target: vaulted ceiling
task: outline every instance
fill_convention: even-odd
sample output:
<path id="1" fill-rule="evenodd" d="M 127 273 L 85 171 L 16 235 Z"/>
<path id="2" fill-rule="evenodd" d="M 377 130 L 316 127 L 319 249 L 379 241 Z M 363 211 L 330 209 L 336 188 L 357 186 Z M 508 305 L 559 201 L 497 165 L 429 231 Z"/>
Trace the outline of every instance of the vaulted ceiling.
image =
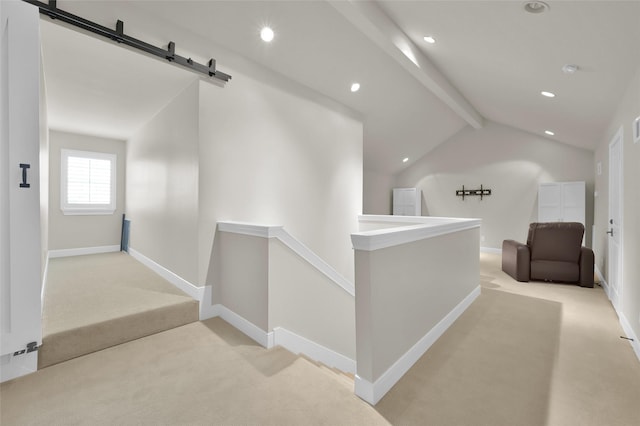
<path id="1" fill-rule="evenodd" d="M 481 127 L 488 119 L 564 143 L 592 150 L 602 139 L 604 130 L 640 61 L 640 1 L 548 1 L 549 9 L 540 14 L 527 13 L 523 1 L 342 1 L 338 0 L 274 1 L 142 1 L 120 2 L 59 0 L 58 7 L 113 29 L 117 19 L 125 20 L 125 33 L 165 45 L 170 40 L 176 41 L 177 51 L 195 37 L 209 41 L 210 51 L 200 53 L 218 58 L 218 68 L 224 71 L 224 54 L 218 56 L 216 47 L 236 53 L 343 104 L 362 115 L 365 132 L 365 169 L 397 173 L 466 126 Z M 43 17 L 43 50 L 51 126 L 66 130 L 125 138 L 195 78 L 192 74 L 102 40 L 62 28 Z M 261 26 L 269 25 L 277 34 L 269 45 L 258 39 Z M 564 73 L 561 68 L 568 63 L 579 67 L 574 74 Z M 354 81 L 362 87 L 356 94 L 349 90 Z M 436 44 L 425 43 L 423 36 L 434 36 Z M 555 98 L 542 97 L 540 91 L 554 92 Z M 553 130 L 554 136 L 545 135 L 544 130 Z"/>

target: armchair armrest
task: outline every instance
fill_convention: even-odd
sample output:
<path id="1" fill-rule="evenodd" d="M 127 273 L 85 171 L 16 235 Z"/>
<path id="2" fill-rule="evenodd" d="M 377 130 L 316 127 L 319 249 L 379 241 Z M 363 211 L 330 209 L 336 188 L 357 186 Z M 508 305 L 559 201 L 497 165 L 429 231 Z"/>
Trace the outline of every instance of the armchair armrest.
<path id="1" fill-rule="evenodd" d="M 583 287 L 594 287 L 594 255 L 593 251 L 589 248 L 585 247 L 581 247 L 580 264 L 580 280 L 579 284 Z"/>
<path id="2" fill-rule="evenodd" d="M 530 251 L 528 246 L 513 240 L 504 240 L 502 246 L 502 270 L 509 275 L 518 281 L 523 282 L 528 282 L 530 278 Z"/>

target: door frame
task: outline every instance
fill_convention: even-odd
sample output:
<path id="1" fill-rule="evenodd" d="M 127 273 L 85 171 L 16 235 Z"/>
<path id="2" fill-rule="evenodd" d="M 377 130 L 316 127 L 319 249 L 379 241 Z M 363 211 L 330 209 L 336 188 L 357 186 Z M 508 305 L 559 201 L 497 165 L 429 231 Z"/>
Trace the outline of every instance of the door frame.
<path id="1" fill-rule="evenodd" d="M 614 230 L 619 237 L 617 260 L 616 265 L 612 265 L 611 259 L 612 241 L 611 235 L 607 236 L 607 278 L 608 282 L 607 289 L 607 294 L 615 309 L 619 312 L 623 293 L 623 282 L 622 277 L 623 267 L 624 211 L 623 182 L 623 161 L 624 139 L 623 127 L 621 126 L 612 138 L 609 144 L 608 151 L 609 170 L 608 173 L 608 219 L 612 219 L 614 202 L 617 204 L 619 215 L 619 223 L 611 227 L 608 221 L 606 226 L 608 230 Z M 619 147 L 618 163 L 613 165 L 611 153 L 617 143 Z M 613 173 L 618 173 L 618 191 L 612 191 L 612 179 Z M 617 268 L 616 274 L 611 273 L 613 267 Z M 618 194 L 617 200 L 613 200 L 613 194 Z M 616 282 L 611 281 L 615 276 Z"/>

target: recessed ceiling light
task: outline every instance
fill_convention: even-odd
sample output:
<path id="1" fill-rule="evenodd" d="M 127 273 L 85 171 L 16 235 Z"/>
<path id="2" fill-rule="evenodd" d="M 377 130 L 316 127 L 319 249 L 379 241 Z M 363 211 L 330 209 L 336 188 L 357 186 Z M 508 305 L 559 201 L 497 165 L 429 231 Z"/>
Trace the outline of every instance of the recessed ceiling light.
<path id="1" fill-rule="evenodd" d="M 266 42 L 270 42 L 273 40 L 274 36 L 274 31 L 269 27 L 263 27 L 260 32 L 260 36 L 262 40 Z"/>
<path id="2" fill-rule="evenodd" d="M 358 83 L 353 83 L 350 88 L 351 92 L 357 92 L 360 88 L 360 84 Z"/>
<path id="3" fill-rule="evenodd" d="M 544 133 L 550 136 L 554 136 L 555 134 L 554 132 L 549 130 L 545 130 L 545 132 Z"/>
<path id="4" fill-rule="evenodd" d="M 567 64 L 562 67 L 562 69 L 563 73 L 568 74 L 573 74 L 578 71 L 579 67 L 577 65 L 573 64 Z"/>
<path id="5" fill-rule="evenodd" d="M 546 97 L 553 98 L 556 96 L 554 93 L 546 91 L 542 91 L 541 94 L 542 95 Z"/>
<path id="6" fill-rule="evenodd" d="M 422 39 L 424 39 L 424 41 L 430 44 L 434 44 L 436 40 L 435 39 L 434 37 L 430 36 L 426 36 Z"/>
<path id="7" fill-rule="evenodd" d="M 406 157 L 401 161 L 404 163 L 408 162 L 410 160 L 408 159 L 410 158 Z"/>
<path id="8" fill-rule="evenodd" d="M 539 14 L 548 11 L 551 7 L 546 3 L 542 1 L 528 1 L 524 3 L 524 7 L 525 11 L 530 12 L 528 13 Z"/>

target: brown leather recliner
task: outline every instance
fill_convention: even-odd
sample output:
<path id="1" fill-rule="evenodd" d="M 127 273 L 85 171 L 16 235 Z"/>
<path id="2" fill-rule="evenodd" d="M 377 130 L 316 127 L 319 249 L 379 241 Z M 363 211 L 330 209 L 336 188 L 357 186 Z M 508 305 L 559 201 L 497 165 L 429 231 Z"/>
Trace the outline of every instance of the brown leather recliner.
<path id="1" fill-rule="evenodd" d="M 577 283 L 583 287 L 594 287 L 594 255 L 592 250 L 581 245 L 584 233 L 584 227 L 581 223 L 573 222 L 554 222 L 552 223 L 532 223 L 530 226 L 526 245 L 513 240 L 504 240 L 502 247 L 502 270 L 518 281 L 525 282 L 532 280 L 551 281 Z"/>

